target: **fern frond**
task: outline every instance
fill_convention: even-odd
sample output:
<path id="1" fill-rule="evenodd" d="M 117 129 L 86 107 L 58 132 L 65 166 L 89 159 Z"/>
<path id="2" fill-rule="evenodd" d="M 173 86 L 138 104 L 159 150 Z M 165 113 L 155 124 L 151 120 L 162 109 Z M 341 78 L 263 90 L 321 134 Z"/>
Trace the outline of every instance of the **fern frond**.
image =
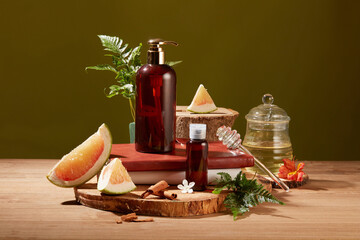
<path id="1" fill-rule="evenodd" d="M 218 172 L 220 173 L 216 173 L 221 176 L 220 181 L 228 181 L 226 182 L 232 181 L 231 175 L 225 172 Z"/>
<path id="2" fill-rule="evenodd" d="M 102 65 L 92 66 L 86 67 L 85 70 L 91 69 L 94 70 L 109 71 L 111 71 L 117 74 L 118 72 L 115 68 L 110 65 L 106 64 L 100 64 Z"/>
<path id="3" fill-rule="evenodd" d="M 167 61 L 164 63 L 170 66 L 173 66 L 182 62 L 183 61 Z"/>
<path id="4" fill-rule="evenodd" d="M 128 59 L 126 58 L 131 54 L 132 50 L 131 48 L 129 49 L 127 50 L 129 51 L 125 51 L 122 56 L 124 59 Z"/>
<path id="5" fill-rule="evenodd" d="M 127 48 L 127 44 L 125 44 L 125 48 L 121 48 L 121 46 L 123 42 L 123 40 L 115 36 L 114 37 L 110 36 L 102 35 L 98 35 L 98 36 L 100 39 L 103 47 L 105 47 L 105 50 L 110 51 L 114 53 L 120 54 L 124 51 L 122 50 Z"/>
<path id="6" fill-rule="evenodd" d="M 109 88 L 109 93 L 106 93 L 106 89 L 104 89 L 104 94 L 105 92 L 106 97 L 110 98 L 114 96 L 119 95 L 119 90 L 122 88 L 118 85 L 111 85 Z"/>
<path id="7" fill-rule="evenodd" d="M 124 50 L 125 52 L 128 46 L 128 44 L 124 44 L 124 45 L 120 50 L 121 54 L 122 52 L 123 54 Z"/>
<path id="8" fill-rule="evenodd" d="M 265 189 L 256 196 L 259 202 L 260 203 L 267 202 L 274 203 L 282 205 L 284 205 L 284 203 L 276 198 L 270 193 L 266 190 Z"/>
<path id="9" fill-rule="evenodd" d="M 240 171 L 233 180 L 229 174 L 222 172 L 218 173 L 220 177 L 213 193 L 218 194 L 223 190 L 227 188 L 232 191 L 226 197 L 224 203 L 227 208 L 231 211 L 235 221 L 238 215 L 242 215 L 250 210 L 250 208 L 258 205 L 265 202 L 275 203 L 283 205 L 285 204 L 279 200 L 266 190 L 261 184 L 257 183 L 256 179 L 252 179 L 248 180 L 245 175 Z"/>

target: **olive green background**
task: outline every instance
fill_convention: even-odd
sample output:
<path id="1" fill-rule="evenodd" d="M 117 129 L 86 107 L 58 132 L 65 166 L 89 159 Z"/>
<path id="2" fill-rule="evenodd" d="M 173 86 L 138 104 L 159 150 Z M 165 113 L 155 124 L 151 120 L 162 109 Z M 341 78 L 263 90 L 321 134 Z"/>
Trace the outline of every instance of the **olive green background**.
<path id="1" fill-rule="evenodd" d="M 183 60 L 182 64 L 175 67 L 177 74 L 177 105 L 189 105 L 200 82 L 208 89 L 217 106 L 232 108 L 241 113 L 234 127 L 244 136 L 246 124 L 244 117 L 251 108 L 260 104 L 263 93 L 272 93 L 276 104 L 285 109 L 292 119 L 290 123 L 290 134 L 296 157 L 302 160 L 351 160 L 360 159 L 359 123 L 360 39 L 360 1 L 204 1 L 37 1 L 14 1 L 2 1 L 0 12 L 0 62 L 1 91 L 0 96 L 1 115 L 0 126 L 0 158 L 59 158 L 86 139 L 104 122 L 110 126 L 115 143 L 124 143 L 129 140 L 128 123 L 132 121 L 127 100 L 121 97 L 107 99 L 104 95 L 104 88 L 114 83 L 112 72 L 84 71 L 84 67 L 104 63 L 110 63 L 96 35 L 101 34 L 120 36 L 133 47 L 141 42 L 145 44 L 142 53 L 145 62 L 147 39 L 159 37 L 180 42 L 180 47 L 166 46 L 166 60 Z"/>

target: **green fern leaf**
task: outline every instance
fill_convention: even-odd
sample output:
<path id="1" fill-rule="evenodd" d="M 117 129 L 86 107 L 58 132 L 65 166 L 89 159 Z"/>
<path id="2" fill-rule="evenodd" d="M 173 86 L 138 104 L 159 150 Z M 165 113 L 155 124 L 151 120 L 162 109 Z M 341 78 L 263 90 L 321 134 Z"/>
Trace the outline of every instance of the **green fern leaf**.
<path id="1" fill-rule="evenodd" d="M 133 62 L 135 66 L 136 65 L 137 65 L 138 62 L 135 61 L 138 56 L 139 58 L 140 54 L 140 50 L 142 45 L 141 44 L 137 47 L 136 47 L 130 51 L 128 57 L 126 58 L 126 62 L 128 63 Z"/>
<path id="2" fill-rule="evenodd" d="M 173 66 L 182 62 L 181 60 L 179 61 L 167 61 L 164 63 L 170 66 Z"/>
<path id="3" fill-rule="evenodd" d="M 224 181 L 228 182 L 232 181 L 231 175 L 225 172 L 218 172 L 220 173 L 216 173 L 221 176 L 221 177 L 220 181 Z"/>
<path id="4" fill-rule="evenodd" d="M 109 93 L 106 93 L 106 89 L 104 89 L 104 94 L 105 92 L 106 97 L 110 98 L 115 96 L 119 94 L 119 90 L 122 88 L 118 85 L 111 85 L 109 88 Z"/>
<path id="5" fill-rule="evenodd" d="M 129 51 L 125 51 L 122 56 L 124 59 L 128 59 L 126 58 L 131 54 L 132 50 L 131 48 L 129 49 L 127 50 Z"/>
<path id="6" fill-rule="evenodd" d="M 125 48 L 121 48 L 121 46 L 123 42 L 123 40 L 117 37 L 113 37 L 104 35 L 98 35 L 98 36 L 100 39 L 103 46 L 104 48 L 105 46 L 105 50 L 110 51 L 114 53 L 121 54 L 123 51 L 123 49 L 126 49 L 127 45 L 128 44 L 125 44 Z"/>
<path id="7" fill-rule="evenodd" d="M 227 196 L 224 202 L 225 206 L 231 211 L 235 221 L 238 216 L 250 211 L 250 207 L 254 207 L 262 203 L 267 202 L 279 204 L 284 205 L 284 203 L 279 200 L 275 197 L 269 192 L 260 184 L 254 179 L 248 180 L 245 175 L 240 171 L 233 180 L 230 175 L 224 172 L 217 173 L 220 177 L 213 193 L 218 194 L 227 187 L 231 192 Z"/>
<path id="8" fill-rule="evenodd" d="M 106 64 L 100 64 L 102 65 L 92 66 L 86 67 L 85 70 L 91 69 L 94 70 L 109 71 L 111 71 L 117 74 L 118 72 L 115 68 L 110 65 Z"/>
<path id="9" fill-rule="evenodd" d="M 128 44 L 126 44 L 120 49 L 120 53 L 122 53 L 126 51 L 128 46 Z"/>

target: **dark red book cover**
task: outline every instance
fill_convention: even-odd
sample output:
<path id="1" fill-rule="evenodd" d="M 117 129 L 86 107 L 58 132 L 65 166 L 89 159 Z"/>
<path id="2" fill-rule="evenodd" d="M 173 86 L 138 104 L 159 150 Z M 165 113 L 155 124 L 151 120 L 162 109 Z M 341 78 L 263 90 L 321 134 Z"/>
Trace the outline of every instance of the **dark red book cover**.
<path id="1" fill-rule="evenodd" d="M 123 164 L 128 171 L 181 171 L 185 170 L 186 154 L 186 146 L 183 144 L 176 144 L 175 150 L 171 153 L 160 154 L 148 153 L 142 153 L 135 151 L 135 144 L 113 144 L 110 158 L 121 158 Z M 254 166 L 254 159 L 250 156 L 238 150 L 229 150 L 220 142 L 209 142 L 208 165 L 208 169 L 225 169 L 249 167 Z"/>

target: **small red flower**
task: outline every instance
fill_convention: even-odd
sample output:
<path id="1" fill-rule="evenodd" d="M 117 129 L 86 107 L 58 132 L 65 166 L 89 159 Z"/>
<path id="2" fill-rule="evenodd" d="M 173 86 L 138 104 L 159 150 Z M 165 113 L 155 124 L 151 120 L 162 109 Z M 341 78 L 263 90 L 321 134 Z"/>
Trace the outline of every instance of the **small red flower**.
<path id="1" fill-rule="evenodd" d="M 287 179 L 288 172 L 289 174 L 291 171 L 283 165 L 279 168 L 279 170 L 278 177 L 282 178 Z"/>
<path id="2" fill-rule="evenodd" d="M 283 159 L 284 165 L 285 167 L 291 171 L 295 171 L 295 159 L 292 160 L 288 159 Z"/>
<path id="3" fill-rule="evenodd" d="M 306 174 L 302 171 L 305 165 L 304 163 L 299 163 L 296 169 L 295 166 L 295 157 L 293 160 L 287 159 L 283 159 L 284 165 L 280 166 L 279 170 L 278 177 L 294 181 L 302 181 L 303 179 L 303 175 Z"/>

